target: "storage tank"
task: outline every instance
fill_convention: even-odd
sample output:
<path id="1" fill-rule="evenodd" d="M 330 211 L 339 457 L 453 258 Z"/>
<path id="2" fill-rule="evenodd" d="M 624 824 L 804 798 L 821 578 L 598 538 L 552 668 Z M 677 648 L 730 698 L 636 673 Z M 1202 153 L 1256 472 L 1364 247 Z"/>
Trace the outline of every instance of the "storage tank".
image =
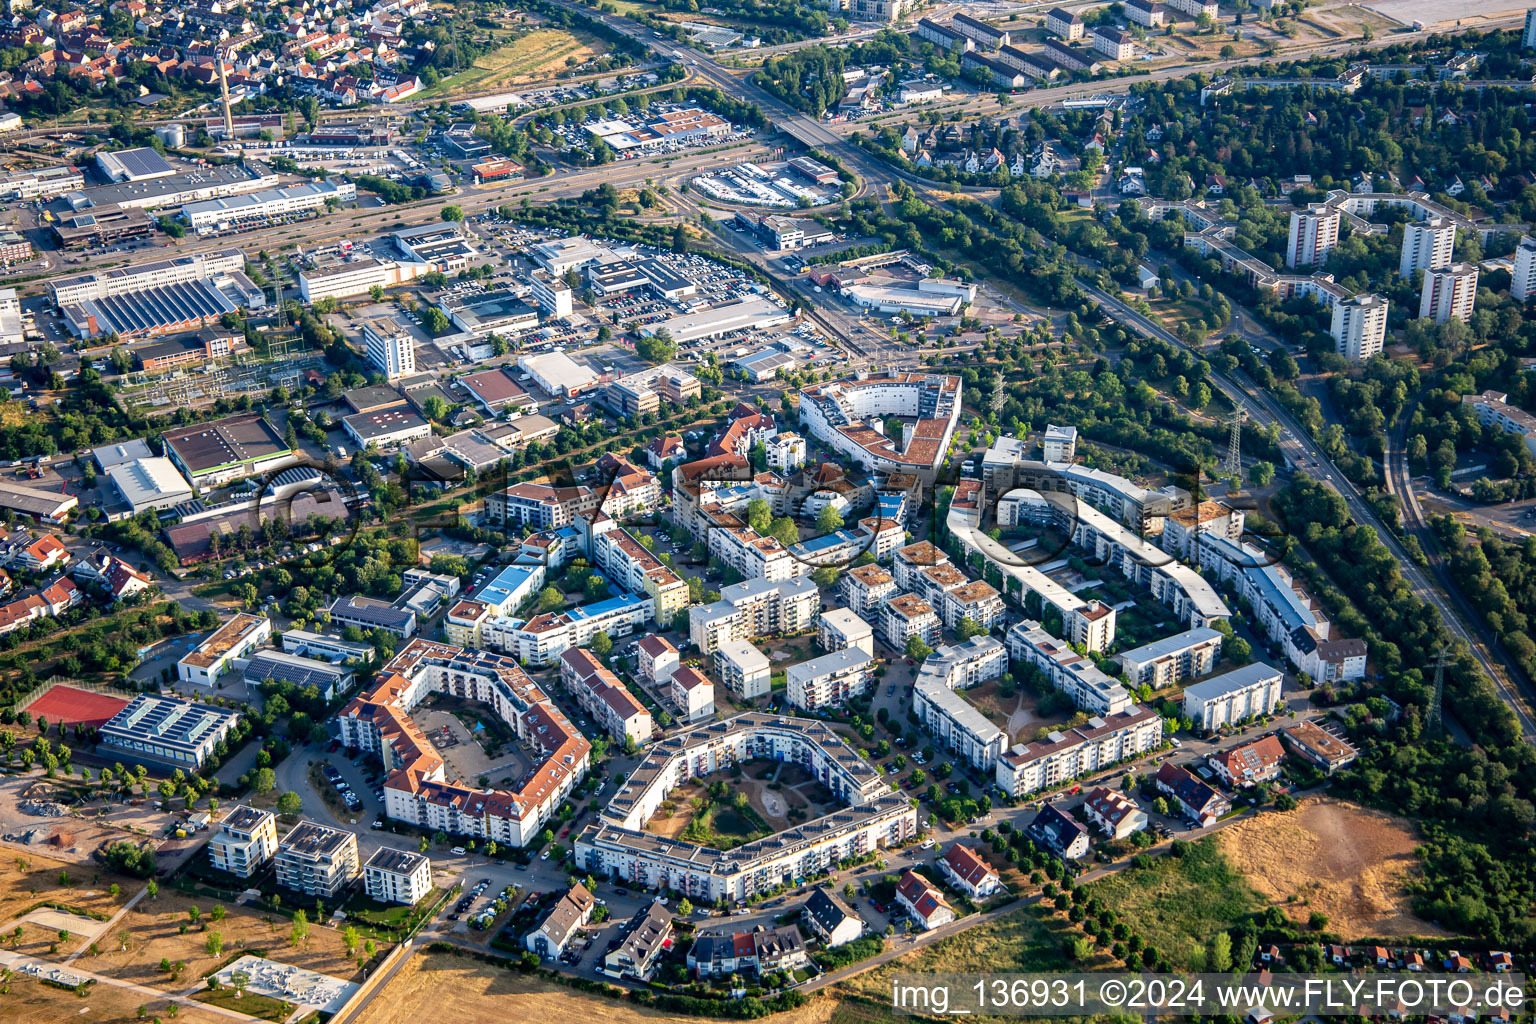
<path id="1" fill-rule="evenodd" d="M 155 133 L 166 146 L 172 148 L 181 148 L 185 143 L 185 131 L 184 126 L 178 123 L 174 123 L 155 128 Z"/>

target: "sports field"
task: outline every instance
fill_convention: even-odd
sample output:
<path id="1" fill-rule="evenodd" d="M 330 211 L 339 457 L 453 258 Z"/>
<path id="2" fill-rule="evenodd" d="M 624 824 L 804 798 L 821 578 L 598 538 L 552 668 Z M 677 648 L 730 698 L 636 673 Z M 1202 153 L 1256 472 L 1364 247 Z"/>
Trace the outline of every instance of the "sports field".
<path id="1" fill-rule="evenodd" d="M 59 685 L 51 688 L 25 706 L 35 719 L 44 718 L 51 724 L 75 725 L 80 724 L 99 728 L 130 703 L 127 698 L 85 690 L 66 685 Z"/>

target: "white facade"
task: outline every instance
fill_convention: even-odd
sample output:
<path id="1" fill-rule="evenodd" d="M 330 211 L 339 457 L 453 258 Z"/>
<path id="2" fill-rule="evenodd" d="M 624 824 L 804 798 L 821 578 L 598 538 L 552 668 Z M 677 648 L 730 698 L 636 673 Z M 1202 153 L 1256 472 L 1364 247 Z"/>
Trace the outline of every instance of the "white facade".
<path id="1" fill-rule="evenodd" d="M 1187 687 L 1184 692 L 1184 713 L 1197 730 L 1208 731 L 1271 712 L 1281 699 L 1283 672 L 1259 661 L 1241 668 Z"/>
<path id="2" fill-rule="evenodd" d="M 1149 708 L 1134 704 L 1128 711 L 1105 718 L 1094 718 L 1080 727 L 1053 733 L 1044 741 L 1016 746 L 997 761 L 996 784 L 1011 796 L 1018 797 L 1052 787 L 1154 749 L 1162 743 L 1163 719 Z"/>
<path id="3" fill-rule="evenodd" d="M 1350 362 L 1361 362 L 1383 351 L 1388 317 L 1389 302 L 1384 297 L 1372 294 L 1362 294 L 1334 306 L 1330 332 L 1336 343 L 1336 350 Z"/>
<path id="4" fill-rule="evenodd" d="M 1455 224 L 1446 218 L 1434 217 L 1424 221 L 1405 223 L 1404 229 L 1399 272 L 1402 277 L 1411 277 L 1415 271 L 1438 269 L 1449 266 L 1453 262 L 1456 233 Z"/>
<path id="5" fill-rule="evenodd" d="M 1430 319 L 1437 323 L 1445 323 L 1453 318 L 1467 323 L 1473 311 L 1479 274 L 1478 268 L 1470 263 L 1454 263 L 1442 269 L 1425 271 L 1422 284 L 1419 317 Z"/>
<path id="6" fill-rule="evenodd" d="M 1007 671 L 1009 660 L 1007 649 L 995 638 L 978 636 L 959 644 L 938 648 L 924 663 L 913 685 L 913 709 L 920 722 L 939 744 L 983 771 L 991 770 L 1007 747 L 1008 736 L 956 691 L 1000 676 Z"/>
<path id="7" fill-rule="evenodd" d="M 1077 438 L 1077 430 L 1075 426 L 1059 426 L 1049 423 L 1043 437 L 1043 459 L 1049 463 L 1070 463 L 1074 461 Z"/>
<path id="8" fill-rule="evenodd" d="M 214 867 L 241 878 L 249 878 L 261 870 L 275 855 L 278 843 L 275 815 L 271 812 L 240 805 L 231 810 L 209 841 L 208 848 L 210 859 Z"/>
<path id="9" fill-rule="evenodd" d="M 1337 246 L 1342 217 L 1337 209 L 1317 205 L 1305 211 L 1291 211 L 1285 265 L 1293 268 L 1324 263 L 1332 249 Z"/>
<path id="10" fill-rule="evenodd" d="M 1133 687 L 1148 686 L 1155 690 L 1172 685 L 1182 679 L 1199 677 L 1211 671 L 1220 657 L 1223 639 L 1222 633 L 1207 627 L 1198 627 L 1117 655 L 1129 685 Z"/>
<path id="11" fill-rule="evenodd" d="M 839 706 L 863 694 L 872 680 L 873 657 L 861 649 L 847 647 L 789 667 L 786 672 L 786 698 L 790 704 L 808 710 L 829 706 Z"/>
<path id="12" fill-rule="evenodd" d="M 431 868 L 429 859 L 420 853 L 383 847 L 376 851 L 364 866 L 363 873 L 365 890 L 368 896 L 378 902 L 414 905 L 431 892 Z"/>
<path id="13" fill-rule="evenodd" d="M 834 608 L 822 613 L 817 620 L 818 644 L 825 650 L 829 652 L 852 648 L 872 656 L 874 652 L 874 638 L 873 629 L 867 621 L 846 608 Z"/>
<path id="14" fill-rule="evenodd" d="M 244 658 L 257 647 L 269 640 L 272 634 L 271 621 L 266 616 L 239 613 L 218 628 L 178 662 L 178 679 L 207 686 L 232 669 L 235 661 Z"/>
<path id="15" fill-rule="evenodd" d="M 791 432 L 780 432 L 765 442 L 769 467 L 783 474 L 789 474 L 805 465 L 807 458 L 807 443 L 801 435 Z"/>
<path id="16" fill-rule="evenodd" d="M 362 325 L 362 336 L 367 360 L 390 380 L 416 373 L 414 339 L 404 328 L 393 322 L 381 320 L 365 320 Z"/>
<path id="17" fill-rule="evenodd" d="M 768 694 L 771 690 L 771 665 L 764 654 L 746 641 L 732 640 L 721 644 L 715 652 L 715 669 L 723 684 L 742 699 L 754 699 Z"/>
<path id="18" fill-rule="evenodd" d="M 1536 294 L 1536 238 L 1523 235 L 1513 257 L 1511 296 L 1518 301 L 1524 302 Z"/>

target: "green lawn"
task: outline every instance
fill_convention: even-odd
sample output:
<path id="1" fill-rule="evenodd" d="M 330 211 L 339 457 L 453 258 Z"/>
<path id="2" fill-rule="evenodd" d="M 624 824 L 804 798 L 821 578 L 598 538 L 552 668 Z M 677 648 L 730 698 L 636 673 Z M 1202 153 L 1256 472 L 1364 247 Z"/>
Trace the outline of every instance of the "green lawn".
<path id="1" fill-rule="evenodd" d="M 295 1005 L 281 1000 L 247 991 L 237 997 L 235 989 L 226 987 L 216 990 L 206 990 L 193 994 L 198 1001 L 278 1023 L 285 1021 L 295 1009 Z"/>
<path id="2" fill-rule="evenodd" d="M 1230 929 L 1249 914 L 1262 910 L 1265 902 L 1224 858 L 1211 837 L 1184 847 L 1184 855 L 1153 858 L 1150 867 L 1132 868 L 1090 886 L 1089 890 L 1180 968 L 1203 970 L 1206 945 L 1217 931 Z"/>
<path id="3" fill-rule="evenodd" d="M 401 904 L 381 904 L 359 891 L 342 907 L 349 916 L 372 926 L 393 930 L 399 930 L 407 926 L 413 914 L 422 908 L 434 906 L 441 896 L 441 889 L 433 889 L 421 902 L 413 906 Z"/>

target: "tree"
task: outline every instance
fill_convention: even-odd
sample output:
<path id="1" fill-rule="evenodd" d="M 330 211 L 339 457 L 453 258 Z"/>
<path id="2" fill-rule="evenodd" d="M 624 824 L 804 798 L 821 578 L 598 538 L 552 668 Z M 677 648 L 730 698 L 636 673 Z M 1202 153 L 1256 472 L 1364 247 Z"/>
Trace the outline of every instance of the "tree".
<path id="1" fill-rule="evenodd" d="M 835 506 L 829 503 L 821 509 L 817 517 L 817 530 L 824 535 L 834 533 L 843 527 L 845 520 Z"/>
<path id="2" fill-rule="evenodd" d="M 349 957 L 356 955 L 356 951 L 360 941 L 360 937 L 355 926 L 348 925 L 343 931 L 342 938 L 348 953 Z"/>
<path id="3" fill-rule="evenodd" d="M 914 634 L 908 638 L 906 645 L 906 654 L 909 659 L 920 663 L 926 660 L 933 652 L 931 647 L 918 635 Z"/>
<path id="4" fill-rule="evenodd" d="M 298 793 L 293 791 L 288 791 L 280 795 L 277 801 L 277 808 L 280 815 L 291 817 L 297 815 L 302 808 L 302 799 Z"/>
<path id="5" fill-rule="evenodd" d="M 558 588 L 550 586 L 540 592 L 538 607 L 540 612 L 549 612 L 563 607 L 565 602 L 564 596 Z"/>
<path id="6" fill-rule="evenodd" d="M 243 971 L 236 971 L 231 974 L 230 983 L 235 991 L 237 999 L 241 997 L 245 989 L 249 982 L 249 976 L 247 972 Z"/>
<path id="7" fill-rule="evenodd" d="M 440 216 L 443 221 L 452 223 L 463 222 L 465 215 L 463 209 L 457 205 L 446 205 L 441 209 Z"/>
<path id="8" fill-rule="evenodd" d="M 276 784 L 276 776 L 273 768 L 259 768 L 252 782 L 254 792 L 259 795 L 264 795 L 272 792 Z"/>
<path id="9" fill-rule="evenodd" d="M 1250 482 L 1256 486 L 1262 487 L 1267 486 L 1274 480 L 1275 468 L 1273 464 L 1266 461 L 1256 463 L 1250 467 L 1248 474 Z"/>
<path id="10" fill-rule="evenodd" d="M 677 915 L 686 917 L 692 914 L 694 910 L 694 906 L 688 898 L 684 897 L 677 905 Z"/>
<path id="11" fill-rule="evenodd" d="M 654 335 L 642 338 L 636 342 L 635 349 L 636 354 L 649 363 L 656 365 L 670 361 L 676 355 L 677 347 L 669 331 L 665 328 L 659 328 Z"/>
<path id="12" fill-rule="evenodd" d="M 305 911 L 301 909 L 295 911 L 292 921 L 292 926 L 290 936 L 291 945 L 296 946 L 307 940 L 309 932 L 309 922 Z"/>
<path id="13" fill-rule="evenodd" d="M 1207 966 L 1213 973 L 1224 973 L 1232 967 L 1232 948 L 1230 935 L 1224 931 L 1218 931 L 1213 937 L 1209 952 Z"/>
<path id="14" fill-rule="evenodd" d="M 221 933 L 214 931 L 208 933 L 205 940 L 205 947 L 208 957 L 218 958 L 221 955 L 223 947 L 223 942 Z"/>

